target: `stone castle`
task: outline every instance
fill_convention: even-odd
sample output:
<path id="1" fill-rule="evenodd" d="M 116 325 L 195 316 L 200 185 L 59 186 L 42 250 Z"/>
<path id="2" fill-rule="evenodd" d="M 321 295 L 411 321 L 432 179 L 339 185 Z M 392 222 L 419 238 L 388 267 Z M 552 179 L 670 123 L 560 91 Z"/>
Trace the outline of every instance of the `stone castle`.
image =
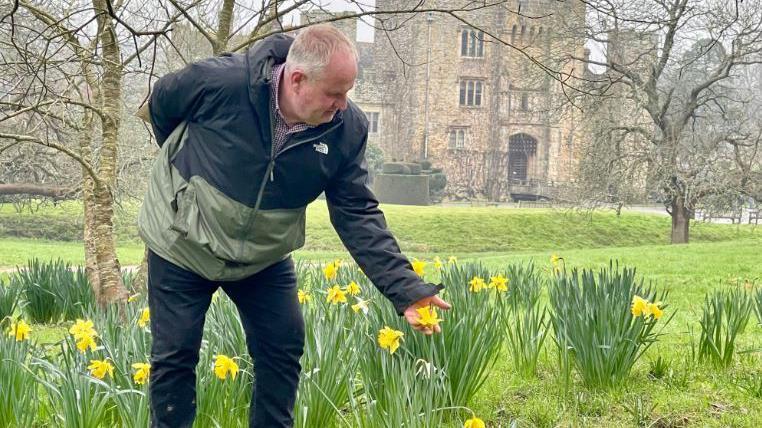
<path id="1" fill-rule="evenodd" d="M 446 14 L 383 14 L 376 17 L 376 24 L 390 31 L 375 30 L 374 43 L 357 42 L 360 64 L 358 80 L 351 97 L 367 113 L 370 123 L 369 142 L 380 147 L 386 160 L 412 161 L 426 159 L 444 170 L 448 180 L 446 194 L 451 199 L 488 199 L 494 201 L 552 196 L 556 188 L 573 179 L 576 146 L 581 143 L 579 113 L 559 100 L 565 95 L 559 80 L 572 73 L 579 75 L 585 71 L 582 59 L 586 54 L 583 38 L 573 37 L 585 25 L 585 8 L 583 2 L 559 2 L 547 0 L 516 0 L 500 6 L 458 12 L 463 21 Z M 377 11 L 389 12 L 405 8 L 405 2 L 398 0 L 376 0 Z M 424 7 L 455 8 L 464 1 L 426 1 Z M 357 21 L 347 19 L 336 24 L 354 39 Z M 551 73 L 544 72 L 533 60 L 550 67 Z M 307 19 L 320 19 L 316 14 Z"/>

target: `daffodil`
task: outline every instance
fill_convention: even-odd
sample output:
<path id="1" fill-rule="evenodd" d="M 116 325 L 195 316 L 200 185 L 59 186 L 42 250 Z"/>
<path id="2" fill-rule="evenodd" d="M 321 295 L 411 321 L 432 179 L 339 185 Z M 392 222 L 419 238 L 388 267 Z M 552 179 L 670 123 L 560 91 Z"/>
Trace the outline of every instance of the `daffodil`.
<path id="1" fill-rule="evenodd" d="M 12 323 L 8 331 L 8 336 L 15 337 L 16 342 L 27 340 L 32 329 L 24 320 L 20 320 L 16 323 Z"/>
<path id="2" fill-rule="evenodd" d="M 645 299 L 641 298 L 641 297 L 634 294 L 631 307 L 631 312 L 634 317 L 642 316 L 646 316 L 650 313 L 649 308 L 649 302 Z"/>
<path id="3" fill-rule="evenodd" d="M 383 349 L 388 349 L 391 355 L 398 349 L 400 340 L 404 335 L 404 333 L 398 330 L 394 330 L 387 326 L 379 331 L 378 340 L 379 346 Z"/>
<path id="4" fill-rule="evenodd" d="M 449 256 L 448 260 L 448 264 L 456 264 L 457 262 L 457 258 L 454 256 Z"/>
<path id="5" fill-rule="evenodd" d="M 335 285 L 329 289 L 328 288 L 327 301 L 332 304 L 345 303 L 347 302 L 346 293 L 337 285 Z"/>
<path id="6" fill-rule="evenodd" d="M 98 379 L 103 379 L 107 374 L 112 377 L 113 377 L 114 366 L 106 359 L 102 360 L 91 360 L 90 364 L 87 368 L 92 376 Z"/>
<path id="7" fill-rule="evenodd" d="M 349 294 L 353 296 L 360 294 L 361 290 L 360 286 L 354 281 L 351 281 L 346 287 L 345 291 Z"/>
<path id="8" fill-rule="evenodd" d="M 434 259 L 434 266 L 437 270 L 441 270 L 443 266 L 443 262 L 441 260 L 438 256 L 435 256 Z"/>
<path id="9" fill-rule="evenodd" d="M 135 368 L 135 372 L 133 376 L 133 379 L 136 384 L 141 385 L 145 384 L 149 379 L 150 375 L 150 371 L 151 365 L 148 363 L 135 363 L 131 365 L 134 370 Z"/>
<path id="10" fill-rule="evenodd" d="M 74 324 L 69 331 L 76 339 L 83 336 L 96 336 L 97 332 L 95 331 L 93 321 L 89 320 L 85 320 L 77 319 Z"/>
<path id="11" fill-rule="evenodd" d="M 655 320 L 656 319 L 660 319 L 663 314 L 663 310 L 660 308 L 661 304 L 661 302 L 658 302 L 654 303 L 649 303 L 648 308 L 648 310 Z"/>
<path id="12" fill-rule="evenodd" d="M 564 259 L 556 254 L 552 254 L 550 258 L 551 265 L 554 273 L 559 273 L 561 269 L 560 265 L 560 261 Z"/>
<path id="13" fill-rule="evenodd" d="M 300 304 L 306 304 L 310 302 L 312 298 L 310 294 L 307 292 L 303 290 L 299 290 L 298 293 L 298 300 Z"/>
<path id="14" fill-rule="evenodd" d="M 222 380 L 226 380 L 229 373 L 233 380 L 236 378 L 239 368 L 237 364 L 233 359 L 228 357 L 224 355 L 215 355 L 214 358 L 214 372 L 217 377 Z"/>
<path id="15" fill-rule="evenodd" d="M 91 350 L 96 350 L 96 345 L 95 338 L 97 333 L 91 320 L 85 320 L 77 319 L 69 331 L 75 339 L 77 349 L 83 353 L 89 348 Z"/>
<path id="16" fill-rule="evenodd" d="M 141 315 L 137 322 L 138 325 L 142 328 L 146 327 L 148 324 L 150 320 L 150 309 L 148 308 L 144 308 L 141 313 Z"/>
<path id="17" fill-rule="evenodd" d="M 429 327 L 433 328 L 437 326 L 442 320 L 437 317 L 436 309 L 430 306 L 419 308 L 416 310 L 419 315 L 418 323 L 423 327 Z"/>
<path id="18" fill-rule="evenodd" d="M 411 263 L 413 269 L 416 274 L 420 277 L 424 276 L 425 272 L 425 267 L 427 263 L 427 262 L 420 260 L 414 258 L 412 262 Z"/>
<path id="19" fill-rule="evenodd" d="M 474 416 L 470 419 L 466 420 L 464 424 L 464 428 L 485 428 L 485 424 L 482 419 L 475 417 L 477 416 Z"/>
<path id="20" fill-rule="evenodd" d="M 490 282 L 487 288 L 493 288 L 500 292 L 506 292 L 508 289 L 508 279 L 500 274 L 496 276 L 490 277 Z"/>
<path id="21" fill-rule="evenodd" d="M 323 269 L 324 275 L 327 280 L 331 281 L 337 278 L 338 270 L 339 266 L 335 263 L 337 262 L 331 262 L 326 265 Z"/>
<path id="22" fill-rule="evenodd" d="M 96 348 L 95 336 L 83 336 L 76 340 L 76 346 L 79 351 L 83 353 L 89 348 L 89 349 L 94 351 Z"/>
<path id="23" fill-rule="evenodd" d="M 368 306 L 368 300 L 364 300 L 360 299 L 357 303 L 351 306 L 352 310 L 356 313 L 358 313 L 361 311 L 365 314 L 367 314 L 369 309 Z"/>
<path id="24" fill-rule="evenodd" d="M 480 277 L 476 276 L 477 277 L 473 277 L 469 283 L 469 290 L 472 292 L 477 293 L 481 291 L 482 289 L 486 287 L 486 285 L 484 279 Z"/>
<path id="25" fill-rule="evenodd" d="M 128 297 L 128 303 L 131 303 L 135 301 L 140 297 L 140 293 L 136 293 Z"/>

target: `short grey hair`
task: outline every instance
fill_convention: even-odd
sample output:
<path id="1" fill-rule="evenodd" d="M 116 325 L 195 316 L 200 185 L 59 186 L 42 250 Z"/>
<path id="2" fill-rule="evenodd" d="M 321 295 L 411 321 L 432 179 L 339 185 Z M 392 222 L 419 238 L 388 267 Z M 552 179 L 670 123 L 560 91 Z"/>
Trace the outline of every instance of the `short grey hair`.
<path id="1" fill-rule="evenodd" d="M 331 24 L 319 24 L 310 26 L 300 31 L 291 46 L 286 61 L 286 68 L 292 71 L 295 67 L 302 69 L 307 76 L 319 78 L 335 52 L 344 52 L 351 54 L 357 62 L 357 53 L 354 43 L 342 32 Z"/>

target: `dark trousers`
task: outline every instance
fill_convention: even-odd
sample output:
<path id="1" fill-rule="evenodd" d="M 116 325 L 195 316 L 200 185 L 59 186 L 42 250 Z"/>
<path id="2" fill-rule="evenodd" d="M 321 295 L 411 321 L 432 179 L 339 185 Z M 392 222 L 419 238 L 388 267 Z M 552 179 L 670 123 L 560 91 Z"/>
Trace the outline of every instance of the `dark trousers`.
<path id="1" fill-rule="evenodd" d="M 236 305 L 246 334 L 248 350 L 253 360 L 255 369 L 255 383 L 250 409 L 250 427 L 293 427 L 293 412 L 301 367 L 299 362 L 304 346 L 304 323 L 298 302 L 296 281 L 293 260 L 289 258 L 275 264 L 252 276 L 239 281 L 215 283 L 175 265 L 149 251 L 148 291 L 152 339 L 150 384 L 149 382 L 152 428 L 176 428 L 192 426 L 196 410 L 196 382 L 195 369 L 198 362 L 205 316 L 214 292 L 220 286 Z"/>

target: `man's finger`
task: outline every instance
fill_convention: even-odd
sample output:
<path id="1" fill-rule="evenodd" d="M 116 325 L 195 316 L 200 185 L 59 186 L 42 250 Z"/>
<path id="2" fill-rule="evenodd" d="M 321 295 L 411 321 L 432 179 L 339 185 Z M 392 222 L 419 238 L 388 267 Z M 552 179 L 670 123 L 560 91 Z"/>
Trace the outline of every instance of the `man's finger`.
<path id="1" fill-rule="evenodd" d="M 438 307 L 439 308 L 446 310 L 451 308 L 451 305 L 442 299 L 438 296 L 432 296 L 432 301 L 431 299 L 430 304 Z"/>

